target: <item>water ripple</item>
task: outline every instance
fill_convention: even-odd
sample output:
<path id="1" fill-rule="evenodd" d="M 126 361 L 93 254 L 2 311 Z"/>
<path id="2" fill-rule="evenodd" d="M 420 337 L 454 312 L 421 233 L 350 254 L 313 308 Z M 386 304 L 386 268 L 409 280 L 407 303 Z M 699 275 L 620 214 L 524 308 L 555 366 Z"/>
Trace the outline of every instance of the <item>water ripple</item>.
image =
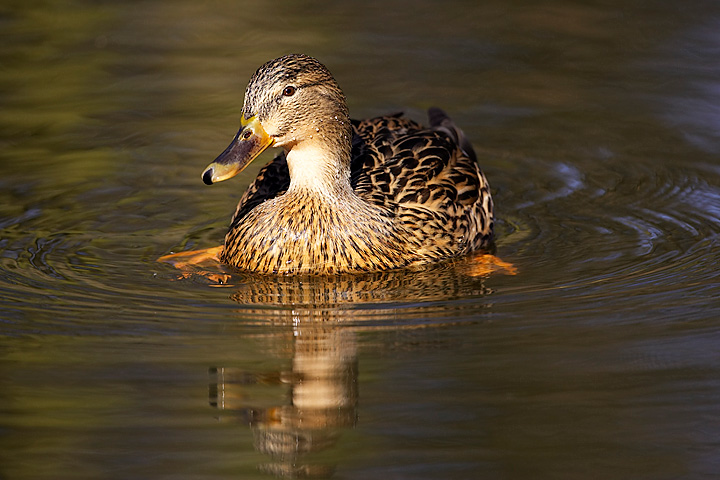
<path id="1" fill-rule="evenodd" d="M 572 315 L 579 308 L 606 311 L 611 298 L 618 308 L 661 310 L 666 295 L 681 292 L 690 297 L 706 294 L 709 286 L 715 284 L 719 275 L 715 266 L 720 250 L 720 186 L 715 169 L 695 169 L 684 166 L 670 167 L 640 162 L 628 169 L 616 162 L 568 168 L 565 161 L 539 169 L 534 165 L 537 175 L 510 199 L 498 199 L 499 206 L 519 198 L 518 204 L 502 209 L 511 212 L 509 223 L 519 230 L 499 241 L 504 251 L 511 250 L 508 260 L 517 261 L 518 268 L 534 281 L 524 284 L 515 284 L 504 288 L 513 302 L 532 302 L 540 296 L 560 296 L 559 313 Z M 558 177 L 563 174 L 567 177 L 558 182 Z"/>

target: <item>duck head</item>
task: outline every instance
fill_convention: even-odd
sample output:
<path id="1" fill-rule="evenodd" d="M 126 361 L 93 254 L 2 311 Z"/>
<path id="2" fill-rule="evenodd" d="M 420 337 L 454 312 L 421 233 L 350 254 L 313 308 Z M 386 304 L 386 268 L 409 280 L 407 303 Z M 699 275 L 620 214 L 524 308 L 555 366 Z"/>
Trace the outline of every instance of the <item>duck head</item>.
<path id="1" fill-rule="evenodd" d="M 314 143 L 326 143 L 328 149 L 338 152 L 338 157 L 346 157 L 349 165 L 350 138 L 352 134 L 347 105 L 344 95 L 328 69 L 314 58 L 299 53 L 281 57 L 266 63 L 255 72 L 246 88 L 240 129 L 231 143 L 205 170 L 201 176 L 207 185 L 231 178 L 240 172 L 268 147 L 283 147 L 287 153 L 297 146 Z"/>

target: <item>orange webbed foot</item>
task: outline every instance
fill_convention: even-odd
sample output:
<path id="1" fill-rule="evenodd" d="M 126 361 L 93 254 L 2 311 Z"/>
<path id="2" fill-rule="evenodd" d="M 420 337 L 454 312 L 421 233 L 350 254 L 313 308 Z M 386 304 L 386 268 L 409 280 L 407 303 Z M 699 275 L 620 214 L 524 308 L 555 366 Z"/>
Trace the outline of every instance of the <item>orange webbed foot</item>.
<path id="1" fill-rule="evenodd" d="M 218 272 L 221 268 L 219 255 L 222 250 L 223 246 L 218 246 L 205 249 L 182 252 L 165 255 L 157 259 L 158 262 L 171 264 L 181 272 L 178 279 L 185 279 L 196 275 L 206 278 L 212 282 L 211 286 L 229 286 L 230 275 Z"/>
<path id="2" fill-rule="evenodd" d="M 168 263 L 179 269 L 183 269 L 189 266 L 196 266 L 208 261 L 214 261 L 214 263 L 219 263 L 219 254 L 222 250 L 223 246 L 218 246 L 205 249 L 168 254 L 158 258 L 157 262 Z"/>
<path id="3" fill-rule="evenodd" d="M 506 275 L 517 275 L 517 269 L 514 265 L 499 258 L 493 255 L 485 253 L 477 253 L 479 254 L 472 255 L 468 266 L 470 276 L 487 276 L 494 273 L 498 273 Z"/>

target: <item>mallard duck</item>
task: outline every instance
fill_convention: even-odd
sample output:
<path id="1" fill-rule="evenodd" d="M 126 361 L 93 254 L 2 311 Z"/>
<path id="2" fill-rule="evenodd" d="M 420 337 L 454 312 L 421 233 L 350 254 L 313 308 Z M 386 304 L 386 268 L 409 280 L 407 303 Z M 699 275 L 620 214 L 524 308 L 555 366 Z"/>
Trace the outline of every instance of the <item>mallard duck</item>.
<path id="1" fill-rule="evenodd" d="M 429 109 L 429 129 L 398 114 L 351 122 L 344 94 L 327 68 L 313 57 L 294 53 L 265 63 L 252 77 L 246 89 L 240 129 L 229 146 L 204 171 L 201 178 L 208 185 L 234 177 L 268 147 L 281 147 L 284 151 L 263 168 L 240 200 L 218 258 L 221 262 L 250 272 L 292 274 L 325 274 L 383 270 L 416 265 L 462 255 L 488 246 L 493 236 L 493 204 L 488 183 L 477 163 L 475 153 L 463 133 L 441 109 Z"/>

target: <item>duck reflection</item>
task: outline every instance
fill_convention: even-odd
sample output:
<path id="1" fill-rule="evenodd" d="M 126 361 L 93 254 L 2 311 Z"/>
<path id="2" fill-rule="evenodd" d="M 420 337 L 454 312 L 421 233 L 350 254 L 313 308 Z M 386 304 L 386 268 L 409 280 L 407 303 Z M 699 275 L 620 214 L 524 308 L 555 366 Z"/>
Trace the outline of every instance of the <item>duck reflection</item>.
<path id="1" fill-rule="evenodd" d="M 332 474 L 333 466 L 312 460 L 313 456 L 335 445 L 342 430 L 354 426 L 357 418 L 357 358 L 354 332 L 346 329 L 311 325 L 296 325 L 293 329 L 292 364 L 286 371 L 250 373 L 234 368 L 211 368 L 210 403 L 221 410 L 239 412 L 253 431 L 255 449 L 270 456 L 271 462 L 260 467 L 266 471 L 285 477 L 326 477 Z M 289 393 L 287 401 L 283 403 L 260 405 L 253 403 L 252 390 L 255 386 L 273 386 L 288 386 Z"/>
<path id="2" fill-rule="evenodd" d="M 220 411 L 240 417 L 253 431 L 255 448 L 272 459 L 261 468 L 278 476 L 316 478 L 332 476 L 334 468 L 329 459 L 343 431 L 353 427 L 357 423 L 358 389 L 358 358 L 356 335 L 359 330 L 419 326 L 417 318 L 434 318 L 443 323 L 456 321 L 468 304 L 451 300 L 458 297 L 483 296 L 488 293 L 482 278 L 459 274 L 456 263 L 419 271 L 385 272 L 362 276 L 295 277 L 236 276 L 233 298 L 239 305 L 238 313 L 244 318 L 258 318 L 261 324 L 277 327 L 272 335 L 262 337 L 271 342 L 270 350 L 274 356 L 291 357 L 290 366 L 275 371 L 253 372 L 226 366 L 211 368 L 210 403 Z M 276 396 L 262 402 L 262 391 L 286 387 L 287 396 L 281 399 Z"/>

